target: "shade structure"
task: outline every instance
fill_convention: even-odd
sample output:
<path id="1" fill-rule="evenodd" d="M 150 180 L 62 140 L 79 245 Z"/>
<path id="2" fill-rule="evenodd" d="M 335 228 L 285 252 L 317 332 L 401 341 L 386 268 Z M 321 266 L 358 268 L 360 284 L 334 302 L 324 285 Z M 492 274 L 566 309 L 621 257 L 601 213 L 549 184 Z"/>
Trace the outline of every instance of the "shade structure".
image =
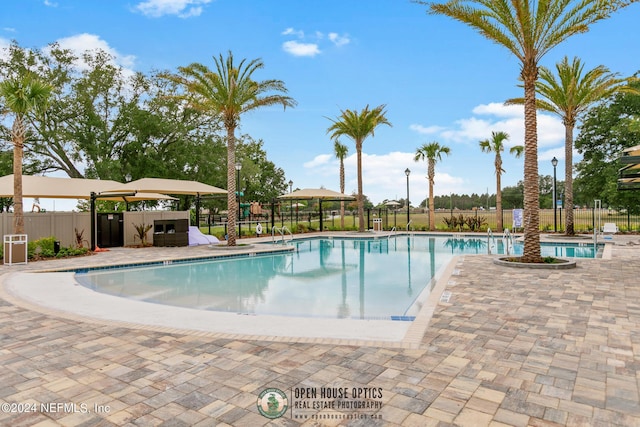
<path id="1" fill-rule="evenodd" d="M 399 202 L 395 201 L 389 201 L 385 203 L 383 203 L 387 206 L 400 206 L 401 204 Z"/>
<path id="2" fill-rule="evenodd" d="M 227 190 L 196 181 L 158 178 L 143 178 L 124 184 L 118 183 L 118 187 L 113 187 L 108 191 L 119 192 L 125 192 L 130 191 L 138 193 L 163 193 L 177 195 L 199 195 L 222 194 L 226 194 Z"/>
<path id="3" fill-rule="evenodd" d="M 617 184 L 619 190 L 636 190 L 640 189 L 640 145 L 639 145 L 623 150 L 623 154 L 620 158 L 620 163 L 624 165 L 619 171 L 619 176 Z"/>
<path id="4" fill-rule="evenodd" d="M 354 200 L 355 197 L 323 188 L 315 189 L 307 188 L 282 195 L 278 197 L 279 199 L 290 200 L 308 200 L 319 199 L 320 227 L 320 231 L 323 231 L 323 224 L 322 201 L 325 200 L 337 201 L 346 200 Z M 272 214 L 272 228 L 274 224 L 274 219 Z"/>
<path id="5" fill-rule="evenodd" d="M 91 199 L 91 193 L 97 194 L 96 199 L 103 200 L 121 201 L 130 202 L 146 200 L 175 200 L 175 198 L 164 194 L 154 193 L 137 193 L 131 192 L 103 194 L 124 184 L 111 180 L 38 176 L 23 175 L 23 197 L 63 199 Z M 0 177 L 0 197 L 14 197 L 13 182 L 13 174 Z"/>
<path id="6" fill-rule="evenodd" d="M 354 200 L 356 197 L 322 188 L 316 189 L 306 188 L 308 189 L 297 190 L 293 192 L 282 195 L 277 198 L 282 199 L 307 200 L 311 199 L 332 200 Z"/>
<path id="7" fill-rule="evenodd" d="M 138 193 L 120 194 L 116 194 L 110 195 L 110 193 L 104 193 L 96 197 L 96 199 L 103 200 L 119 201 L 132 202 L 154 200 L 178 200 L 177 198 L 163 194 L 158 193 L 154 193 L 136 192 Z"/>
<path id="8" fill-rule="evenodd" d="M 76 178 L 67 178 L 39 176 L 22 175 L 22 191 L 23 197 L 44 198 L 85 199 L 90 199 L 92 192 L 98 193 L 123 185 L 117 181 Z M 0 178 L 0 197 L 13 197 L 14 193 L 13 183 L 14 175 L 10 174 Z"/>

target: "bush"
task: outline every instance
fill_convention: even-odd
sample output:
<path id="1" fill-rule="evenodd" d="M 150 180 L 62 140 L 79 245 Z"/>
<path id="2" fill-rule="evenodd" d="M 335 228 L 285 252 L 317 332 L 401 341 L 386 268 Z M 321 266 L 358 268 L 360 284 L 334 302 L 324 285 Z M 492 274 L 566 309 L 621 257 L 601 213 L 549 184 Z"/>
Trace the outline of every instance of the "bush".
<path id="1" fill-rule="evenodd" d="M 464 217 L 461 213 L 457 216 L 446 217 L 442 218 L 442 219 L 446 226 L 449 230 L 462 232 L 466 226 L 470 231 L 480 231 L 483 227 L 487 225 L 486 218 L 472 215 Z"/>
<path id="2" fill-rule="evenodd" d="M 62 258 L 85 255 L 89 252 L 88 248 L 61 247 L 57 255 L 54 251 L 54 245 L 56 241 L 55 237 L 52 236 L 28 242 L 27 245 L 27 256 L 30 261 L 41 259 Z M 3 247 L 0 247 L 0 259 L 3 259 Z"/>
<path id="3" fill-rule="evenodd" d="M 37 256 L 50 257 L 54 256 L 54 245 L 56 238 L 52 236 L 50 237 L 42 238 L 37 240 L 28 242 L 28 246 L 27 250 L 29 259 L 35 258 Z"/>

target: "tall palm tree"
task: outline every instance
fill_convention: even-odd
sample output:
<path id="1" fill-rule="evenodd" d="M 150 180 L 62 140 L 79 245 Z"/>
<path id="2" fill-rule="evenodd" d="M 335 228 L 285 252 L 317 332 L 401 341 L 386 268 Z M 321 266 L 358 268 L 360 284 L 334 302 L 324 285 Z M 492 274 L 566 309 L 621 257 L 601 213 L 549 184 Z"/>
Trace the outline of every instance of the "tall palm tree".
<path id="1" fill-rule="evenodd" d="M 348 110 L 341 111 L 341 115 L 336 120 L 330 119 L 333 123 L 327 130 L 332 139 L 336 140 L 341 136 L 346 136 L 354 140 L 357 154 L 357 168 L 358 190 L 357 198 L 359 222 L 359 232 L 365 232 L 364 215 L 364 206 L 362 176 L 362 146 L 365 139 L 370 136 L 374 136 L 375 129 L 380 125 L 384 125 L 392 126 L 386 117 L 385 105 L 381 105 L 372 109 L 367 105 L 364 109 L 359 112 L 356 110 Z"/>
<path id="2" fill-rule="evenodd" d="M 495 153 L 495 157 L 494 162 L 496 178 L 496 201 L 497 231 L 503 231 L 502 205 L 501 182 L 501 174 L 505 172 L 502 166 L 501 152 L 504 151 L 504 141 L 509 140 L 509 135 L 506 133 L 501 131 L 497 132 L 493 131 L 491 139 L 483 140 L 479 142 L 480 147 L 483 152 L 491 153 Z M 518 145 L 510 148 L 510 153 L 514 155 L 519 158 L 524 150 L 523 146 Z"/>
<path id="3" fill-rule="evenodd" d="M 24 144 L 27 138 L 27 127 L 25 121 L 29 114 L 43 114 L 46 107 L 47 101 L 53 90 L 51 86 L 32 75 L 29 74 L 0 82 L 0 97 L 3 101 L 5 113 L 13 114 L 14 118 L 12 129 L 13 157 L 14 191 L 13 199 L 14 211 L 13 229 L 15 234 L 24 234 L 24 221 L 22 179 L 22 171 Z"/>
<path id="4" fill-rule="evenodd" d="M 538 165 L 537 147 L 536 84 L 538 77 L 538 64 L 545 54 L 572 35 L 586 32 L 591 24 L 609 17 L 613 12 L 630 4 L 635 0 L 542 0 L 533 2 L 527 1 L 477 0 L 449 0 L 441 5 L 419 0 L 414 1 L 429 6 L 431 13 L 448 16 L 472 27 L 485 37 L 509 50 L 520 62 L 520 77 L 524 85 L 525 140 L 524 161 L 524 226 L 524 248 L 521 262 L 542 262 L 540 251 Z"/>
<path id="5" fill-rule="evenodd" d="M 565 219 L 565 231 L 567 235 L 574 235 L 573 198 L 573 132 L 578 119 L 593 104 L 618 92 L 626 92 L 640 94 L 636 89 L 626 85 L 627 79 L 619 78 L 601 65 L 584 73 L 584 65 L 579 58 L 574 57 L 571 64 L 566 56 L 556 65 L 557 77 L 547 67 L 539 67 L 540 78 L 536 83 L 536 91 L 543 98 L 536 101 L 538 109 L 556 114 L 560 116 L 565 127 L 565 187 L 564 194 L 566 210 Z M 516 98 L 506 101 L 506 104 L 524 104 L 524 98 Z"/>
<path id="6" fill-rule="evenodd" d="M 340 162 L 340 178 L 340 192 L 344 194 L 345 190 L 345 177 L 344 160 L 348 153 L 348 148 L 336 140 L 334 143 L 334 151 L 336 158 L 338 158 Z M 344 200 L 340 200 L 341 229 L 344 229 L 345 203 Z"/>
<path id="7" fill-rule="evenodd" d="M 297 101 L 286 95 L 287 89 L 281 80 L 271 80 L 255 81 L 252 74 L 265 66 L 260 58 L 249 61 L 242 60 L 237 65 L 230 50 L 226 59 L 220 54 L 218 58 L 214 57 L 215 71 L 200 63 L 194 63 L 188 66 L 178 68 L 179 74 L 165 74 L 164 77 L 184 87 L 185 93 L 181 98 L 186 101 L 188 107 L 209 113 L 212 117 L 221 117 L 226 130 L 227 160 L 228 246 L 236 246 L 236 219 L 237 215 L 235 171 L 235 154 L 236 149 L 235 132 L 242 114 L 265 106 L 281 105 L 285 108 L 295 106 Z"/>
<path id="8" fill-rule="evenodd" d="M 429 198 L 428 202 L 429 210 L 429 227 L 430 231 L 435 231 L 435 221 L 434 198 L 433 189 L 435 174 L 435 163 L 442 160 L 442 154 L 450 155 L 450 148 L 440 144 L 436 141 L 427 144 L 424 144 L 415 151 L 414 161 L 418 161 L 426 159 L 428 160 L 428 170 L 429 192 Z"/>

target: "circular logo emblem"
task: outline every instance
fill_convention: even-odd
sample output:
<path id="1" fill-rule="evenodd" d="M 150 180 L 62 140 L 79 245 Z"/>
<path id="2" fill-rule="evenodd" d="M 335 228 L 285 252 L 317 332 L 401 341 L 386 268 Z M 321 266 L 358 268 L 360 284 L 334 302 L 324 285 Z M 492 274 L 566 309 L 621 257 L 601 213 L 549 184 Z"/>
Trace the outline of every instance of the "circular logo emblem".
<path id="1" fill-rule="evenodd" d="M 286 394 L 278 388 L 269 388 L 262 391 L 258 397 L 257 404 L 258 410 L 262 416 L 272 419 L 278 418 L 285 414 L 288 408 L 288 400 Z"/>

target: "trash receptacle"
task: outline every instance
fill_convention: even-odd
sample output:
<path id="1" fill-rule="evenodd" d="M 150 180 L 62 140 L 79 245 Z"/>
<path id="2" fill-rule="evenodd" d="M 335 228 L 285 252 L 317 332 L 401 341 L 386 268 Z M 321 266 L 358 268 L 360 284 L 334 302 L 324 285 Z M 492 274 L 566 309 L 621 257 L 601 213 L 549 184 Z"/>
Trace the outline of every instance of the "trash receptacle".
<path id="1" fill-rule="evenodd" d="M 373 220 L 373 231 L 382 231 L 382 220 L 381 218 L 377 218 Z"/>
<path id="2" fill-rule="evenodd" d="M 57 255 L 60 251 L 60 246 L 61 248 L 60 241 L 54 241 L 54 254 L 56 254 Z"/>
<path id="3" fill-rule="evenodd" d="M 3 260 L 5 265 L 20 264 L 27 264 L 27 235 L 19 234 L 17 235 L 4 235 Z"/>

